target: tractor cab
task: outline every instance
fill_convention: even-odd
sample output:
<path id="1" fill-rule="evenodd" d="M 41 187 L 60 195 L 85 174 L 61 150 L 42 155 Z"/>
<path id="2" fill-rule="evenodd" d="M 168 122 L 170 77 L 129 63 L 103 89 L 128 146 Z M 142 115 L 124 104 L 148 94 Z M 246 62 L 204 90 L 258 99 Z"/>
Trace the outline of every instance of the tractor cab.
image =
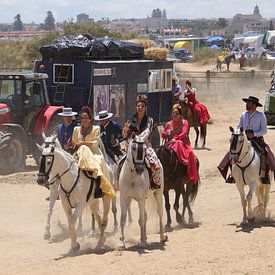
<path id="1" fill-rule="evenodd" d="M 10 73 L 0 73 L 0 125 L 3 123 L 14 123 L 20 125 L 28 131 L 33 128 L 36 120 L 37 116 L 44 107 L 49 105 L 49 101 L 47 96 L 45 82 L 47 75 L 30 73 Z"/>

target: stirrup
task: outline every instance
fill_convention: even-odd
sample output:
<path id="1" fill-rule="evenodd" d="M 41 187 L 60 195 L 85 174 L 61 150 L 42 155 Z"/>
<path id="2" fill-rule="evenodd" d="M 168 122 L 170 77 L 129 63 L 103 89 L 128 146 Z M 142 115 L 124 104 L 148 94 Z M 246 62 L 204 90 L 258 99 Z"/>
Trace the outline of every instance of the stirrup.
<path id="1" fill-rule="evenodd" d="M 156 189 L 160 189 L 161 187 L 161 185 L 156 184 L 153 182 L 151 182 L 150 185 L 151 189 L 154 189 L 152 190 Z"/>

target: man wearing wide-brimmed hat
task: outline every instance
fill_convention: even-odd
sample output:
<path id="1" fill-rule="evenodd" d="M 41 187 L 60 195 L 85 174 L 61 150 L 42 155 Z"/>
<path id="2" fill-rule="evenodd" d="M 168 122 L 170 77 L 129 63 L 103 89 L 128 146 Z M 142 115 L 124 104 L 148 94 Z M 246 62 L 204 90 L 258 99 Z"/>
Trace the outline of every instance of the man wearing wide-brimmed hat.
<path id="1" fill-rule="evenodd" d="M 260 174 L 261 180 L 263 184 L 270 184 L 269 169 L 274 171 L 275 167 L 275 159 L 273 154 L 268 145 L 264 141 L 263 135 L 267 134 L 267 121 L 264 113 L 256 110 L 257 107 L 262 107 L 262 105 L 257 97 L 253 96 L 248 96 L 250 97 L 241 99 L 246 103 L 246 111 L 243 112 L 240 118 L 237 128 L 241 128 L 242 127 L 246 134 L 248 139 L 250 140 L 253 146 L 259 154 L 261 159 L 261 169 Z M 228 153 L 218 167 L 224 177 L 226 176 L 227 170 L 229 167 L 230 158 Z M 232 183 L 233 179 L 230 175 L 226 182 Z M 269 160 L 267 164 L 267 159 Z M 267 157 L 268 153 L 268 159 Z"/>
<path id="2" fill-rule="evenodd" d="M 120 143 L 123 139 L 122 134 L 122 129 L 120 125 L 116 122 L 110 119 L 113 115 L 113 113 L 110 113 L 106 110 L 102 110 L 104 111 L 100 111 L 95 117 L 95 120 L 100 122 L 101 137 L 103 144 L 104 142 L 105 149 L 108 155 L 115 161 L 115 156 L 119 157 L 123 155 L 123 154 L 120 147 Z"/>
<path id="3" fill-rule="evenodd" d="M 75 126 L 79 125 L 78 124 L 74 119 L 77 114 L 77 112 L 72 111 L 72 108 L 68 107 L 64 107 L 62 111 L 63 112 L 58 113 L 58 116 L 62 117 L 63 121 L 63 123 L 57 126 L 57 133 L 58 139 L 63 149 L 69 152 L 72 144 L 71 143 L 72 134 Z"/>

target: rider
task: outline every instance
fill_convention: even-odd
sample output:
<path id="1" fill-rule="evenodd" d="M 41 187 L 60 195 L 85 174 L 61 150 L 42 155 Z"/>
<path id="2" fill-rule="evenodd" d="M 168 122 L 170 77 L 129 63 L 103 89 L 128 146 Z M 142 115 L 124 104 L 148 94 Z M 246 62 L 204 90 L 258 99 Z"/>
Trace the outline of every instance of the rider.
<path id="1" fill-rule="evenodd" d="M 80 113 L 81 119 L 81 125 L 74 128 L 72 139 L 73 144 L 77 150 L 78 165 L 80 169 L 92 173 L 92 177 L 96 179 L 96 186 L 95 197 L 101 197 L 101 188 L 104 193 L 112 198 L 116 196 L 111 185 L 110 180 L 109 172 L 103 155 L 99 148 L 98 142 L 100 137 L 100 127 L 98 126 L 92 125 L 92 114 L 91 109 L 87 106 L 83 106 Z"/>
<path id="2" fill-rule="evenodd" d="M 95 120 L 100 122 L 100 124 L 101 138 L 105 148 L 107 154 L 116 162 L 115 157 L 116 155 L 118 158 L 123 155 L 123 151 L 122 153 L 120 146 L 120 142 L 123 140 L 122 133 L 122 129 L 118 122 L 116 122 L 110 119 L 113 115 L 113 113 L 109 113 L 107 112 L 109 111 L 105 110 L 104 111 L 100 111 L 96 117 L 95 115 Z"/>
<path id="3" fill-rule="evenodd" d="M 70 152 L 72 148 L 72 140 L 71 140 L 74 128 L 74 127 L 78 125 L 77 121 L 73 119 L 76 114 L 77 116 L 77 112 L 73 112 L 71 107 L 64 107 L 62 112 L 57 114 L 59 115 L 57 116 L 61 116 L 63 120 L 63 123 L 58 125 L 57 128 L 57 135 L 59 142 L 64 150 Z"/>
<path id="4" fill-rule="evenodd" d="M 178 83 L 178 78 L 175 76 L 173 76 L 172 79 L 172 90 L 173 98 L 173 102 L 178 102 L 180 100 L 180 96 L 182 93 L 182 89 L 181 87 Z"/>
<path id="5" fill-rule="evenodd" d="M 144 138 L 146 145 L 146 151 L 145 162 L 151 169 L 152 174 L 153 182 L 151 182 L 151 189 L 157 189 L 161 187 L 161 183 L 160 181 L 161 177 L 160 162 L 149 140 L 149 138 L 152 132 L 153 126 L 153 119 L 147 115 L 147 97 L 144 95 L 138 95 L 136 102 L 136 113 L 132 117 L 130 122 L 127 121 L 124 126 L 122 134 L 123 134 L 123 137 L 127 139 L 133 132 L 140 137 Z M 127 148 L 127 143 L 126 146 Z"/>
<path id="6" fill-rule="evenodd" d="M 201 103 L 196 99 L 196 95 L 197 91 L 195 88 L 192 88 L 192 85 L 190 81 L 188 80 L 185 81 L 186 87 L 186 89 L 184 93 L 185 98 L 189 99 L 188 100 L 187 104 L 193 112 L 195 112 L 199 118 L 199 124 L 202 125 L 206 123 L 210 118 L 210 116 L 208 110 L 205 105 Z"/>
<path id="7" fill-rule="evenodd" d="M 196 165 L 196 161 L 195 156 L 189 142 L 188 137 L 188 132 L 189 128 L 188 125 L 188 121 L 182 118 L 182 113 L 181 104 L 177 103 L 173 105 L 172 116 L 172 120 L 166 123 L 164 130 L 162 133 L 162 138 L 168 140 L 166 146 L 171 147 L 176 154 L 180 163 L 187 165 L 187 176 L 193 183 L 197 183 L 198 179 L 198 175 Z"/>
<path id="8" fill-rule="evenodd" d="M 255 109 L 258 107 L 262 107 L 262 105 L 257 97 L 251 96 L 242 99 L 246 104 L 246 111 L 242 113 L 237 128 L 243 128 L 247 136 L 248 140 L 250 140 L 253 146 L 259 154 L 261 159 L 261 168 L 260 174 L 261 180 L 263 184 L 270 184 L 270 178 L 268 174 L 270 169 L 274 171 L 275 169 L 275 159 L 273 154 L 268 145 L 264 141 L 263 135 L 267 134 L 267 122 L 264 113 L 260 112 Z M 224 178 L 226 178 L 227 172 L 230 165 L 230 156 L 228 152 L 218 167 L 220 171 Z M 235 181 L 234 180 L 230 175 L 226 181 L 230 183 Z"/>

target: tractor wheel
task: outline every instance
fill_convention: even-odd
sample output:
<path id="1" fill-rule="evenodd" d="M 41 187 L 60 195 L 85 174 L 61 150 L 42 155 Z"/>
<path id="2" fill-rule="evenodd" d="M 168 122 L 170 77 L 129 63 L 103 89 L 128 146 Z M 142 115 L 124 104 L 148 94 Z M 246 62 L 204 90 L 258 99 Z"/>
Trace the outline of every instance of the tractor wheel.
<path id="1" fill-rule="evenodd" d="M 7 156 L 6 154 L 7 162 L 8 173 L 18 171 L 24 169 L 26 162 L 26 145 L 25 143 L 18 135 L 14 134 L 11 138 L 10 143 L 7 149 Z"/>

